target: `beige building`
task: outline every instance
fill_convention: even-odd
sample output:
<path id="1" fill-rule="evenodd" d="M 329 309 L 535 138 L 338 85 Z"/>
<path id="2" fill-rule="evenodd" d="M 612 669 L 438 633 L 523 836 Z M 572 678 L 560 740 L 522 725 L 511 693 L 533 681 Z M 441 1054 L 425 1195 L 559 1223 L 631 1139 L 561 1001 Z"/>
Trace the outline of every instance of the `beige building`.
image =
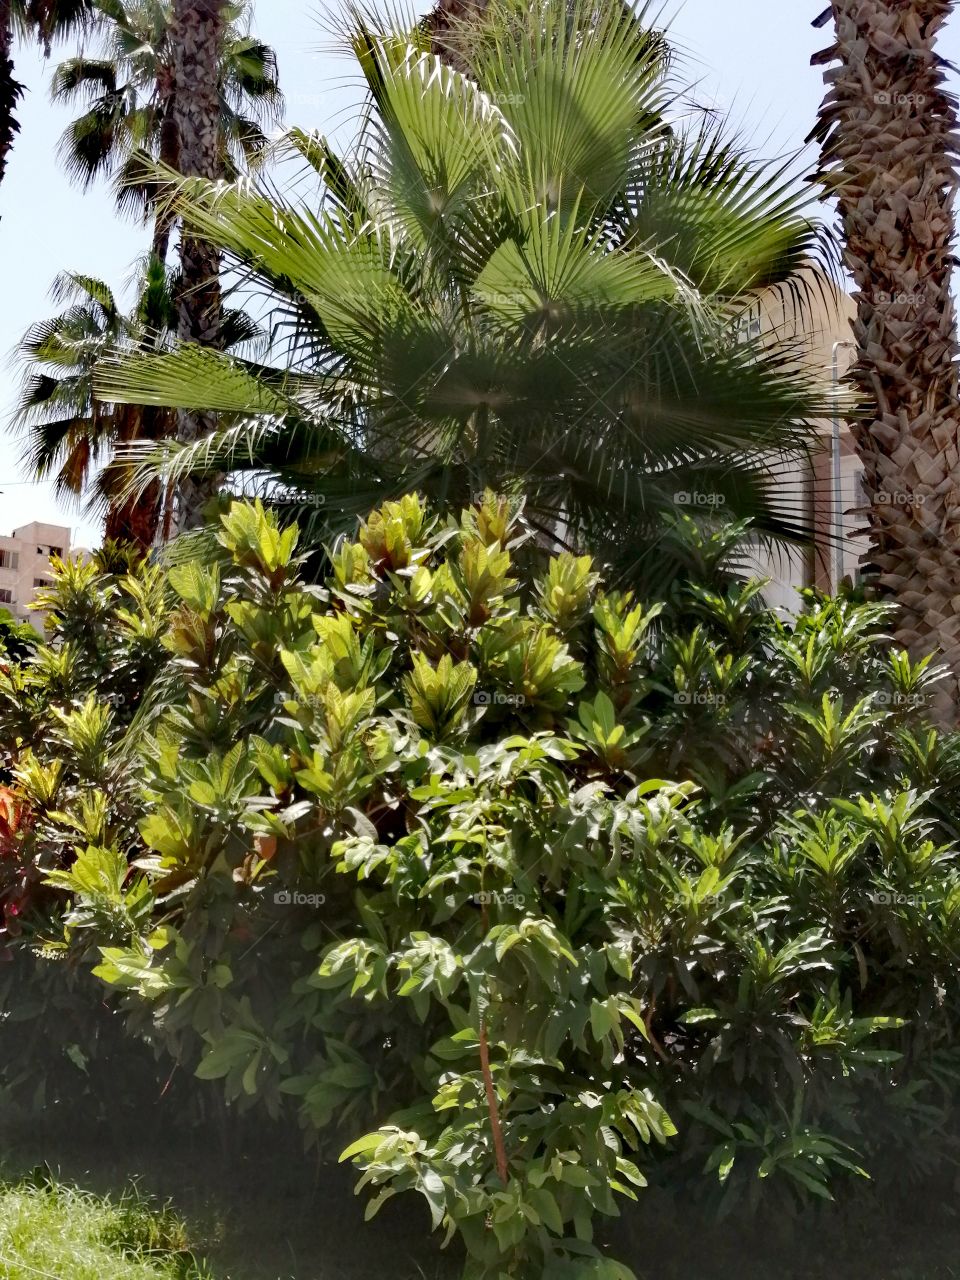
<path id="1" fill-rule="evenodd" d="M 794 462 L 776 469 L 778 487 L 795 502 L 797 511 L 817 530 L 814 546 L 774 555 L 757 553 L 757 572 L 772 579 L 766 594 L 770 604 L 794 610 L 801 604 L 796 590 L 809 585 L 833 591 L 845 577 L 856 581 L 866 542 L 860 533 L 866 523 L 861 513 L 865 499 L 861 482 L 862 470 L 848 426 L 837 417 L 819 423 L 820 448 L 809 466 L 800 467 Z M 801 367 L 828 386 L 838 386 L 854 359 L 851 322 L 857 312 L 853 300 L 823 275 L 811 270 L 802 278 L 802 291 L 780 285 L 765 292 L 742 322 L 754 338 L 760 336 L 795 349 Z"/>
<path id="2" fill-rule="evenodd" d="M 71 529 L 61 526 L 34 522 L 17 529 L 8 537 L 0 536 L 0 608 L 5 608 L 20 620 L 30 622 L 39 628 L 41 620 L 32 605 L 36 590 L 51 578 L 50 557 L 55 556 L 63 557 L 70 552 Z"/>

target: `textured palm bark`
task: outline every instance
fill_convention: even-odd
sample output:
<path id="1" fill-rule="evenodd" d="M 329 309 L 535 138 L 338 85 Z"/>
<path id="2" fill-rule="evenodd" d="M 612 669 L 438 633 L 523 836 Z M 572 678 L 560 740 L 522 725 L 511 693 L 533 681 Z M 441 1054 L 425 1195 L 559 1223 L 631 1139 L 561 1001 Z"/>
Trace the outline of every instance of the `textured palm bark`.
<path id="1" fill-rule="evenodd" d="M 179 133 L 176 111 L 175 82 L 166 69 L 158 79 L 157 89 L 158 97 L 163 104 L 160 137 L 160 162 L 166 168 L 181 172 Z M 151 253 L 158 261 L 166 263 L 170 241 L 176 220 L 167 203 L 162 197 L 162 192 L 154 211 L 154 224 Z"/>
<path id="2" fill-rule="evenodd" d="M 15 113 L 23 88 L 15 79 L 12 55 L 13 39 L 11 5 L 10 0 L 0 0 L 0 183 L 4 178 L 8 160 L 19 127 Z"/>
<path id="3" fill-rule="evenodd" d="M 479 18 L 488 7 L 489 0 L 441 0 L 422 21 L 423 30 L 430 37 L 432 52 L 454 69 L 464 73 L 468 70 L 468 65 L 460 46 L 465 37 L 465 24 Z"/>
<path id="4" fill-rule="evenodd" d="M 143 491 L 124 500 L 111 502 L 107 512 L 104 535 L 106 539 L 132 543 L 146 555 L 157 544 L 160 526 L 162 488 L 159 481 L 154 481 Z M 150 406 L 126 406 L 121 412 L 117 435 L 118 441 L 126 443 L 137 440 L 156 440 L 170 435 L 173 411 Z M 130 478 L 128 472 L 123 479 Z"/>
<path id="5" fill-rule="evenodd" d="M 188 177 L 197 176 L 213 180 L 220 177 L 222 152 L 219 133 L 219 50 L 224 24 L 224 0 L 175 0 L 172 33 L 175 75 L 174 110 L 181 172 Z M 182 286 L 178 302 L 178 331 L 180 340 L 217 348 L 221 346 L 221 318 L 220 255 L 214 247 L 191 234 L 189 226 L 184 225 L 181 237 Z M 204 510 L 219 488 L 220 476 L 191 477 L 180 483 L 177 501 L 177 525 L 182 531 L 202 524 Z M 190 443 L 215 430 L 215 415 L 178 411 L 177 437 L 181 442 Z"/>
<path id="6" fill-rule="evenodd" d="M 155 544 L 159 529 L 161 492 L 159 482 L 154 482 L 144 494 L 109 509 L 106 520 L 104 532 L 105 539 L 132 543 L 145 554 L 149 553 Z"/>
<path id="7" fill-rule="evenodd" d="M 825 65 L 828 90 L 814 135 L 822 146 L 821 183 L 838 201 L 846 241 L 846 263 L 856 283 L 858 361 L 851 375 L 863 396 L 863 415 L 851 424 L 865 473 L 871 550 L 863 557 L 878 568 L 882 587 L 900 606 L 896 639 L 916 656 L 937 648 L 956 678 L 960 671 L 960 411 L 957 398 L 957 324 L 950 286 L 954 237 L 954 204 L 957 187 L 957 102 L 944 88 L 944 71 L 936 51 L 937 38 L 952 8 L 952 0 L 835 0 L 817 24 L 833 23 L 835 42 L 813 61 Z M 957 721 L 957 682 L 954 677 L 944 684 L 939 707 L 944 720 Z"/>

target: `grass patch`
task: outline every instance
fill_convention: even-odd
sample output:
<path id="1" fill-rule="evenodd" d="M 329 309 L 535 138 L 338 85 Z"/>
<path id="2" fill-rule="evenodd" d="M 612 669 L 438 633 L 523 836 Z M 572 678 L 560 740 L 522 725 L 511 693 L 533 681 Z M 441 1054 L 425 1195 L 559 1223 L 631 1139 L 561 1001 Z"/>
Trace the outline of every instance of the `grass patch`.
<path id="1" fill-rule="evenodd" d="M 184 1222 L 167 1207 L 148 1201 L 133 1187 L 117 1199 L 103 1198 L 54 1180 L 44 1171 L 38 1171 L 15 1183 L 0 1183 L 0 1273 L 4 1280 L 214 1280 L 212 1274 L 192 1255 Z"/>
<path id="2" fill-rule="evenodd" d="M 429 1229 L 429 1216 L 416 1196 L 396 1197 L 372 1224 L 363 1223 L 364 1198 L 352 1195 L 353 1176 L 281 1142 L 282 1133 L 260 1117 L 248 1129 L 257 1141 L 221 1152 L 213 1130 L 144 1132 L 134 1125 L 114 1140 L 94 1125 L 72 1134 L 68 1123 L 4 1127 L 0 1107 L 0 1150 L 4 1152 L 5 1178 L 0 1178 L 0 1280 L 458 1280 L 463 1259 L 453 1250 L 443 1255 Z M 950 1174 L 940 1179 L 850 1187 L 841 1203 L 808 1209 L 797 1215 L 737 1216 L 719 1224 L 685 1198 L 650 1187 L 610 1230 L 616 1234 L 615 1249 L 641 1280 L 880 1280 L 959 1280 L 957 1189 Z"/>
<path id="3" fill-rule="evenodd" d="M 148 1228 L 153 1230 L 163 1204 L 175 1207 L 168 1220 L 180 1224 L 181 1236 L 164 1235 L 163 1242 L 178 1248 L 189 1242 L 217 1280 L 455 1280 L 462 1274 L 462 1259 L 455 1249 L 440 1252 L 437 1235 L 430 1236 L 430 1215 L 418 1196 L 395 1197 L 372 1224 L 364 1222 L 365 1197 L 353 1195 L 355 1172 L 303 1150 L 299 1134 L 275 1125 L 264 1115 L 229 1117 L 228 1140 L 211 1124 L 185 1129 L 163 1103 L 144 1108 L 144 1120 L 111 1129 L 77 1114 L 35 1119 L 0 1108 L 1 1191 L 38 1165 L 59 1185 L 81 1188 L 118 1208 L 125 1202 L 122 1189 L 134 1183 L 149 1211 Z M 57 1280 L 75 1280 L 70 1271 L 55 1274 Z M 28 1272 L 21 1280 L 45 1280 Z M 0 1280 L 9 1279 L 0 1261 Z"/>

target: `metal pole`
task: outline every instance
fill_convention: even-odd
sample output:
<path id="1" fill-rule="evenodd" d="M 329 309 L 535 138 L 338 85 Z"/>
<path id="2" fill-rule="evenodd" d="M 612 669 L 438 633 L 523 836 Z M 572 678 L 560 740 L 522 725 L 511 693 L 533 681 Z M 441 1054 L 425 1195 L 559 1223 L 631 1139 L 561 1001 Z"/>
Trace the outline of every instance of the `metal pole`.
<path id="1" fill-rule="evenodd" d="M 855 348 L 857 344 L 849 340 L 840 340 L 833 343 L 832 352 L 833 386 L 833 426 L 832 439 L 833 495 L 832 507 L 833 521 L 833 533 L 835 541 L 835 569 L 836 579 L 835 587 L 838 591 L 843 575 L 844 558 L 843 549 L 844 529 L 843 531 L 840 419 L 838 408 L 840 374 L 838 354 L 841 347 Z"/>

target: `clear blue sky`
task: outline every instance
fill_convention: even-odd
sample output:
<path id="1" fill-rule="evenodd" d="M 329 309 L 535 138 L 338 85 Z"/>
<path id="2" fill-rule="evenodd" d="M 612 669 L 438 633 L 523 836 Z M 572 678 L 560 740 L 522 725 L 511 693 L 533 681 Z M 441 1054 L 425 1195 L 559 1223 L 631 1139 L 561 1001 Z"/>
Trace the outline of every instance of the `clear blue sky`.
<path id="1" fill-rule="evenodd" d="M 99 532 L 76 511 L 59 508 L 48 487 L 27 483 L 17 464 L 20 447 L 7 430 L 18 375 L 6 358 L 29 323 L 54 313 L 47 295 L 56 272 L 66 268 L 102 277 L 120 291 L 133 261 L 149 243 L 145 229 L 115 216 L 111 195 L 102 185 L 85 194 L 70 185 L 56 165 L 56 141 L 70 117 L 50 105 L 47 94 L 48 70 L 34 50 L 22 49 L 18 56 L 18 73 L 30 92 L 20 112 L 22 131 L 0 195 L 0 271 L 5 297 L 0 323 L 0 534 L 35 519 L 71 524 L 76 544 L 95 545 Z M 698 81 L 698 100 L 728 112 L 764 156 L 798 151 L 813 123 L 823 90 L 820 70 L 809 67 L 811 54 L 825 45 L 826 36 L 809 25 L 826 0 L 667 0 L 663 7 L 672 18 L 672 38 L 686 58 L 691 79 Z M 289 122 L 330 133 L 348 124 L 358 99 L 348 62 L 330 50 L 330 40 L 315 6 L 300 0 L 256 0 L 256 31 L 277 50 Z M 949 61 L 960 63 L 960 20 L 955 16 L 941 52 Z"/>

